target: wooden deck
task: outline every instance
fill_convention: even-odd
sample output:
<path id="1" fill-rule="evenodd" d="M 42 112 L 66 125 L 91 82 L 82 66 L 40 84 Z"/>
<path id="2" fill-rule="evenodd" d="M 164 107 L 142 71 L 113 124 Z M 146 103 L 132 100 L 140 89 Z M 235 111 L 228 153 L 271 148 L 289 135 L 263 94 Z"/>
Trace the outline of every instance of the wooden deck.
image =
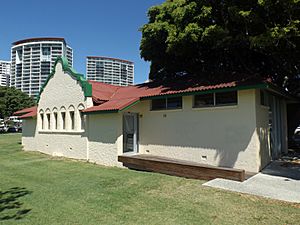
<path id="1" fill-rule="evenodd" d="M 118 161 L 123 163 L 123 165 L 129 168 L 139 170 L 155 172 L 183 177 L 196 179 L 209 180 L 217 178 L 222 178 L 239 181 L 245 181 L 245 171 L 243 170 L 230 168 L 218 167 L 197 163 L 188 161 L 171 159 L 172 158 L 161 157 L 145 154 L 138 154 L 136 155 L 126 155 L 118 156 Z"/>

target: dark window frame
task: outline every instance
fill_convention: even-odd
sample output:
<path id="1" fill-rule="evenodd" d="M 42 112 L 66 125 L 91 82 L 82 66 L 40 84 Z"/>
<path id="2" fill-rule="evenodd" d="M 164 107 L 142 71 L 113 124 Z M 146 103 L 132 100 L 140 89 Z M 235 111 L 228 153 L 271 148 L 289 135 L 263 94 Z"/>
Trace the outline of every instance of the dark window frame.
<path id="1" fill-rule="evenodd" d="M 225 92 L 217 92 L 205 94 L 201 94 L 195 95 L 193 97 L 193 108 L 210 108 L 221 107 L 234 106 L 238 105 L 239 102 L 238 91 L 227 91 Z M 219 95 L 221 95 L 225 93 L 231 93 L 229 92 L 234 92 L 236 95 L 236 102 L 230 103 L 225 103 L 219 104 L 217 101 L 218 94 Z M 196 96 L 204 96 L 206 95 L 212 95 L 213 104 L 208 105 L 198 106 L 195 104 L 196 102 L 195 100 Z"/>
<path id="2" fill-rule="evenodd" d="M 150 111 L 155 111 L 172 110 L 178 110 L 183 109 L 183 101 L 182 96 L 178 96 L 180 97 L 169 97 L 154 99 L 151 100 L 151 104 Z M 169 107 L 168 104 L 168 99 L 176 99 L 176 98 L 180 99 L 180 103 L 179 105 L 181 106 L 177 107 Z M 157 101 L 155 100 L 164 101 L 164 108 L 154 109 L 153 106 L 153 101 Z"/>

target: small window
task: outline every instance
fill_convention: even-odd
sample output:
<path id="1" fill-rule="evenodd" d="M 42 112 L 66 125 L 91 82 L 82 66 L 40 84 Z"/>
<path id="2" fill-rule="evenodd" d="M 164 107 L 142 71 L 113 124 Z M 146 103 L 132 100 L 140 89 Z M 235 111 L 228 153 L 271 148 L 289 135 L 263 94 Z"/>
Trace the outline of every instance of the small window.
<path id="1" fill-rule="evenodd" d="M 170 97 L 168 98 L 160 99 L 156 99 L 152 100 L 151 110 L 167 110 L 178 109 L 182 109 L 182 97 Z"/>
<path id="2" fill-rule="evenodd" d="M 54 129 L 57 130 L 58 128 L 57 114 L 57 112 L 54 112 L 53 117 L 54 115 Z"/>
<path id="3" fill-rule="evenodd" d="M 172 98 L 167 98 L 167 109 L 181 109 L 182 107 L 182 97 L 176 97 Z"/>
<path id="4" fill-rule="evenodd" d="M 40 114 L 41 122 L 41 128 L 43 131 L 44 127 L 44 114 L 42 113 Z"/>
<path id="5" fill-rule="evenodd" d="M 194 97 L 194 108 L 209 107 L 224 106 L 233 105 L 237 105 L 238 100 L 237 91 L 233 91 L 229 92 L 225 92 L 215 93 L 196 95 Z"/>
<path id="6" fill-rule="evenodd" d="M 236 105 L 237 103 L 237 91 L 233 91 L 231 92 L 215 93 L 216 105 Z"/>
<path id="7" fill-rule="evenodd" d="M 50 55 L 51 52 L 50 47 L 43 47 L 42 50 L 42 54 L 46 56 Z"/>
<path id="8" fill-rule="evenodd" d="M 194 98 L 194 107 L 209 107 L 214 106 L 214 95 L 212 92 L 211 94 L 195 95 Z"/>
<path id="9" fill-rule="evenodd" d="M 46 115 L 47 125 L 47 129 L 50 130 L 50 115 L 48 112 Z"/>
<path id="10" fill-rule="evenodd" d="M 61 112 L 61 120 L 62 124 L 60 125 L 62 125 L 61 127 L 64 131 L 65 129 L 65 119 L 66 115 L 65 112 Z"/>
<path id="11" fill-rule="evenodd" d="M 78 112 L 80 113 L 80 130 L 84 129 L 84 122 L 85 124 L 84 118 L 84 114 L 83 116 L 82 112 Z"/>
<path id="12" fill-rule="evenodd" d="M 152 100 L 152 108 L 150 109 L 155 110 L 162 110 L 166 109 L 166 99 L 156 99 Z"/>
<path id="13" fill-rule="evenodd" d="M 75 128 L 75 124 L 74 111 L 70 111 L 69 113 L 70 115 L 71 129 L 72 130 L 76 129 Z"/>
<path id="14" fill-rule="evenodd" d="M 79 118 L 80 121 L 78 121 L 78 130 L 82 130 L 84 129 L 84 125 L 85 121 L 83 120 L 85 120 L 84 116 L 82 112 L 82 110 L 86 109 L 85 108 L 83 104 L 79 104 L 78 108 Z"/>

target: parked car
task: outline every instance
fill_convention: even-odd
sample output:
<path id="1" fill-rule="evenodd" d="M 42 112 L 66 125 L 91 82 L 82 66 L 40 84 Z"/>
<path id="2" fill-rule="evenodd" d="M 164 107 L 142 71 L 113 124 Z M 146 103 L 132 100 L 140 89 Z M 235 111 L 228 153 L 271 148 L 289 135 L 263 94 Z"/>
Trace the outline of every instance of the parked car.
<path id="1" fill-rule="evenodd" d="M 293 140 L 298 148 L 299 146 L 300 148 L 300 129 L 298 132 L 297 130 L 293 136 Z"/>
<path id="2" fill-rule="evenodd" d="M 11 126 L 8 128 L 8 132 L 21 132 L 22 130 L 22 128 L 17 126 Z"/>
<path id="3" fill-rule="evenodd" d="M 0 133 L 4 133 L 8 131 L 8 127 L 4 124 L 0 124 Z"/>

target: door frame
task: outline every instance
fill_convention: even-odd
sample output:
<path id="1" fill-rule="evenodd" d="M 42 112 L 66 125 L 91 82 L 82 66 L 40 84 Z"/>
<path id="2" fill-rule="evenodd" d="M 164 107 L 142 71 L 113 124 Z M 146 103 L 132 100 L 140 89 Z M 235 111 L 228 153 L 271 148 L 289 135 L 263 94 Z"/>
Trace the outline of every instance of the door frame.
<path id="1" fill-rule="evenodd" d="M 122 133 L 123 137 L 122 148 L 122 154 L 137 154 L 139 150 L 139 122 L 138 117 L 139 119 L 139 114 L 137 113 L 131 113 L 127 112 L 129 113 L 124 113 L 122 117 Z M 126 133 L 124 129 L 124 121 L 126 116 L 132 116 L 134 124 L 133 125 L 134 129 L 133 140 L 133 151 L 124 152 L 126 146 L 125 141 L 126 141 L 125 137 Z"/>

